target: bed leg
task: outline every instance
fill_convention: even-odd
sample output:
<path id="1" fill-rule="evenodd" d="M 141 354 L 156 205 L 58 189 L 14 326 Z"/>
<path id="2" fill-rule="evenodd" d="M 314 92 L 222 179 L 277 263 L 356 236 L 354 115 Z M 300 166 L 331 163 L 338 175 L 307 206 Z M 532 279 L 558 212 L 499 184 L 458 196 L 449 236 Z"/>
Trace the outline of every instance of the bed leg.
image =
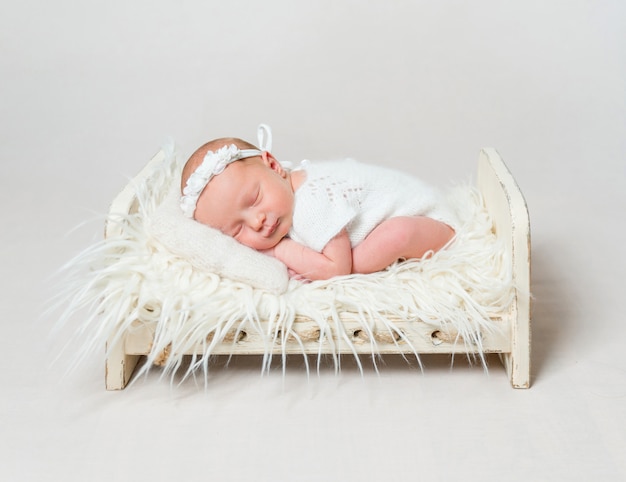
<path id="1" fill-rule="evenodd" d="M 512 328 L 512 340 L 511 352 L 502 354 L 501 359 L 507 371 L 512 388 L 529 388 L 531 375 L 530 359 L 531 349 L 530 314 L 530 297 L 521 295 L 523 296 L 518 296 L 517 311 Z"/>
<path id="2" fill-rule="evenodd" d="M 520 360 L 514 357 L 513 354 L 507 353 L 509 354 L 502 354 L 502 358 L 501 358 L 509 377 L 512 388 L 530 388 L 530 370 L 527 368 L 529 365 L 527 360 Z"/>
<path id="3" fill-rule="evenodd" d="M 105 370 L 105 381 L 107 390 L 121 390 L 125 388 L 129 381 L 141 355 L 129 355 L 124 352 L 124 340 L 118 342 L 113 346 L 107 345 L 107 354 Z"/>

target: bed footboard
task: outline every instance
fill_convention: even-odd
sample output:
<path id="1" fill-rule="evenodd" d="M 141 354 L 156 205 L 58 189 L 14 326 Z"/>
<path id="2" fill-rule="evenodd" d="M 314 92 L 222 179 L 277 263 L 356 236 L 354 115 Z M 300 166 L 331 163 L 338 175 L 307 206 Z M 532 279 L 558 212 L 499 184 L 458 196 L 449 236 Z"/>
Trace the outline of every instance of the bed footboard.
<path id="1" fill-rule="evenodd" d="M 497 236 L 505 241 L 507 253 L 510 257 L 516 289 L 514 301 L 511 307 L 511 351 L 500 355 L 509 376 L 512 386 L 516 388 L 528 388 L 530 384 L 530 259 L 531 251 L 529 214 L 525 200 L 515 180 L 495 149 L 487 148 L 480 152 L 477 183 L 487 209 L 493 220 Z"/>

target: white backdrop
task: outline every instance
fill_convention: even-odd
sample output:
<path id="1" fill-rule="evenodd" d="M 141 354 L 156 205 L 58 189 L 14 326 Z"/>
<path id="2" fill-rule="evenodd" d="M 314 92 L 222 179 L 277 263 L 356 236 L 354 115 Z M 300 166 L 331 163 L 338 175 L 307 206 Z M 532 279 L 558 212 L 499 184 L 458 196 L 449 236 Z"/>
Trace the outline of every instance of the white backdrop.
<path id="1" fill-rule="evenodd" d="M 0 19 L 0 206 L 3 228 L 0 232 L 0 351 L 4 367 L 0 372 L 0 479 L 5 480 L 162 480 L 174 476 L 194 480 L 454 480 L 472 474 L 486 480 L 618 480 L 626 478 L 626 375 L 621 354 L 626 338 L 621 287 L 626 265 L 622 251 L 626 148 L 626 7 L 622 1 L 348 1 L 125 1 L 27 0 L 3 4 Z M 477 368 L 447 369 L 447 360 L 431 360 L 424 376 L 391 358 L 379 377 L 369 372 L 363 380 L 349 366 L 338 378 L 329 373 L 308 383 L 296 365 L 284 382 L 278 374 L 260 380 L 256 360 L 238 360 L 228 369 L 218 368 L 211 390 L 205 394 L 189 386 L 173 391 L 153 377 L 122 393 L 104 393 L 100 353 L 75 376 L 60 383 L 58 366 L 47 369 L 58 340 L 48 336 L 51 320 L 40 316 L 56 286 L 48 277 L 63 263 L 101 235 L 101 217 L 118 189 L 154 154 L 166 136 L 174 137 L 183 158 L 208 139 L 230 134 L 254 140 L 259 121 L 273 126 L 275 156 L 288 160 L 345 156 L 393 165 L 440 184 L 472 175 L 480 147 L 496 147 L 518 180 L 530 207 L 533 239 L 533 389 L 513 392 L 496 363 L 487 377 Z"/>

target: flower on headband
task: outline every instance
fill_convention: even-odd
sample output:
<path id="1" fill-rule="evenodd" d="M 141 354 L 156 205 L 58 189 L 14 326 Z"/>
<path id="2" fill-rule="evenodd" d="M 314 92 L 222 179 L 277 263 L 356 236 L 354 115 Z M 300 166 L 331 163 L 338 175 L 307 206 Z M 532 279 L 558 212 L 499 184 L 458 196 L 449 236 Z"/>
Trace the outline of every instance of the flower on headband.
<path id="1" fill-rule="evenodd" d="M 208 151 L 205 156 L 202 163 L 197 168 L 189 177 L 183 190 L 183 195 L 180 201 L 180 206 L 183 212 L 186 217 L 193 218 L 197 202 L 200 195 L 212 177 L 221 173 L 230 163 L 243 158 L 261 154 L 261 151 L 249 149 L 242 151 L 234 144 L 230 144 L 215 151 Z"/>
<path id="2" fill-rule="evenodd" d="M 229 164 L 234 160 L 240 159 L 240 150 L 233 144 L 223 147 L 210 156 L 214 158 L 213 176 L 222 173 L 228 164 Z"/>
<path id="3" fill-rule="evenodd" d="M 195 211 L 196 205 L 196 199 L 195 201 L 188 196 L 183 196 L 180 201 L 180 206 L 185 216 L 189 218 L 192 218 Z"/>
<path id="4" fill-rule="evenodd" d="M 200 173 L 194 172 L 189 178 L 183 192 L 184 195 L 192 195 L 196 193 L 200 193 L 206 184 L 207 178 Z"/>

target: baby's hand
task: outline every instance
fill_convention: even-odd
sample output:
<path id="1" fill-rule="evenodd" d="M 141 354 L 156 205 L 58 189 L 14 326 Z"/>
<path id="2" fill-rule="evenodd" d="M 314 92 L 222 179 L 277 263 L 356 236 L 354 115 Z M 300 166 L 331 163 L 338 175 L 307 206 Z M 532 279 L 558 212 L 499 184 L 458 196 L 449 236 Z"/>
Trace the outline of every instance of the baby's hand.
<path id="1" fill-rule="evenodd" d="M 308 283 L 311 281 L 303 276 L 292 269 L 288 267 L 288 274 L 289 278 L 301 282 Z M 264 250 L 259 250 L 260 253 L 270 256 L 275 257 L 275 247 Z"/>
<path id="2" fill-rule="evenodd" d="M 279 241 L 273 246 L 269 248 L 262 250 L 258 250 L 258 252 L 277 258 L 277 254 L 276 251 L 279 246 L 284 243 L 284 242 L 286 238 L 283 238 Z"/>
<path id="3" fill-rule="evenodd" d="M 304 276 L 289 268 L 288 269 L 288 274 L 291 279 L 305 283 L 309 283 L 312 281 L 311 280 L 304 277 Z"/>

